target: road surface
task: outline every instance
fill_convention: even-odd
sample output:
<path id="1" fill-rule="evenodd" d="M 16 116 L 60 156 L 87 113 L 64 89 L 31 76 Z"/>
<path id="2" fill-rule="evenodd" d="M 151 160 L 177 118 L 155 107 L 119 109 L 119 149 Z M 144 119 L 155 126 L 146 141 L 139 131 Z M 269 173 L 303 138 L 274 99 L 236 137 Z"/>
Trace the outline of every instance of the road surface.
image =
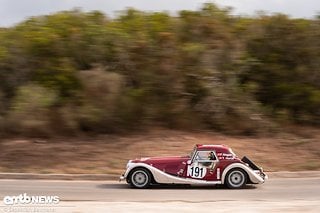
<path id="1" fill-rule="evenodd" d="M 105 181 L 65 181 L 31 180 L 0 180 L 0 212 L 112 212 L 200 212 L 207 211 L 211 209 L 215 212 L 302 212 L 320 212 L 320 177 L 318 178 L 276 178 L 270 179 L 263 185 L 248 186 L 247 188 L 239 190 L 232 190 L 209 186 L 167 186 L 161 187 L 157 186 L 149 189 L 130 189 L 125 182 Z M 32 204 L 16 205 L 5 205 L 2 199 L 6 196 L 17 196 L 25 193 L 29 196 L 59 196 L 60 202 L 57 204 L 48 205 L 44 204 L 32 206 Z"/>

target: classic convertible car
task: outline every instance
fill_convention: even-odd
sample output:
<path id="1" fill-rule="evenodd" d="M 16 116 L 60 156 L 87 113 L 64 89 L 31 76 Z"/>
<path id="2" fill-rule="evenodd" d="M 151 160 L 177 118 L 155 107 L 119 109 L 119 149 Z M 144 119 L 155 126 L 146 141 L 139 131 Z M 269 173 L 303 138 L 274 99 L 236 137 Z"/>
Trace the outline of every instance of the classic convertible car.
<path id="1" fill-rule="evenodd" d="M 241 159 L 236 156 L 232 150 L 232 149 L 224 145 L 196 145 L 190 155 L 177 157 L 156 157 L 131 160 L 127 163 L 127 168 L 125 172 L 120 178 L 120 180 L 126 180 L 128 184 L 135 188 L 146 188 L 152 184 L 213 184 L 223 184 L 229 188 L 234 189 L 241 188 L 246 184 L 257 184 L 264 183 L 268 176 L 263 172 L 262 168 L 259 167 L 248 158 L 244 157 Z"/>

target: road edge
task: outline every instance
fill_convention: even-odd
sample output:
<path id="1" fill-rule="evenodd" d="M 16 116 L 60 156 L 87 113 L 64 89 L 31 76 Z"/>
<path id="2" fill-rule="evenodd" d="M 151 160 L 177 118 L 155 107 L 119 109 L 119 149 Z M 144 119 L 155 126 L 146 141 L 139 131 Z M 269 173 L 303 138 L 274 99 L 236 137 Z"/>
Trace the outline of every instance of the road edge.
<path id="1" fill-rule="evenodd" d="M 105 180 L 112 180 L 116 181 L 119 180 L 120 175 L 108 174 L 50 174 L 28 173 L 0 173 L 0 179 L 29 179 L 52 180 Z M 312 178 L 312 177 L 316 178 L 320 178 L 320 171 L 297 171 L 293 172 L 287 171 L 280 171 L 276 172 L 266 172 L 270 179 L 271 178 Z"/>
<path id="2" fill-rule="evenodd" d="M 119 180 L 120 175 L 106 174 L 49 174 L 29 173 L 0 173 L 0 179 L 29 179 L 50 180 Z"/>

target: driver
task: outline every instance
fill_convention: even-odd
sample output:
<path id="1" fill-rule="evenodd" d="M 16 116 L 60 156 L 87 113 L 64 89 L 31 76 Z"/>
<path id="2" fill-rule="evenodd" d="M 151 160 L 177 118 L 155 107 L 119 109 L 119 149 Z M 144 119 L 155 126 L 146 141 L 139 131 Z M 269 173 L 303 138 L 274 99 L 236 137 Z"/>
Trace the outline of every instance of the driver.
<path id="1" fill-rule="evenodd" d="M 215 160 L 215 156 L 212 150 L 210 153 L 209 151 L 208 158 L 210 160 Z"/>

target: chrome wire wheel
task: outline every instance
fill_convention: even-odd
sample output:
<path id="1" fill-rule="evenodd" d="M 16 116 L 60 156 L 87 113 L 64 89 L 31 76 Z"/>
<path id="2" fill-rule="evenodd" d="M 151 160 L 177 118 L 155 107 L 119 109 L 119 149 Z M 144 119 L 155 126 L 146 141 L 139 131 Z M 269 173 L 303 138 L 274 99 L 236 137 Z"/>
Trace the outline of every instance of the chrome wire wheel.
<path id="1" fill-rule="evenodd" d="M 151 180 L 149 172 L 144 169 L 138 169 L 134 171 L 133 171 L 131 175 L 130 182 L 131 185 L 136 188 L 145 188 L 149 186 Z"/>
<path id="2" fill-rule="evenodd" d="M 226 181 L 226 185 L 230 188 L 234 189 L 241 188 L 246 184 L 246 175 L 242 170 L 238 169 L 234 169 L 228 173 Z"/>

